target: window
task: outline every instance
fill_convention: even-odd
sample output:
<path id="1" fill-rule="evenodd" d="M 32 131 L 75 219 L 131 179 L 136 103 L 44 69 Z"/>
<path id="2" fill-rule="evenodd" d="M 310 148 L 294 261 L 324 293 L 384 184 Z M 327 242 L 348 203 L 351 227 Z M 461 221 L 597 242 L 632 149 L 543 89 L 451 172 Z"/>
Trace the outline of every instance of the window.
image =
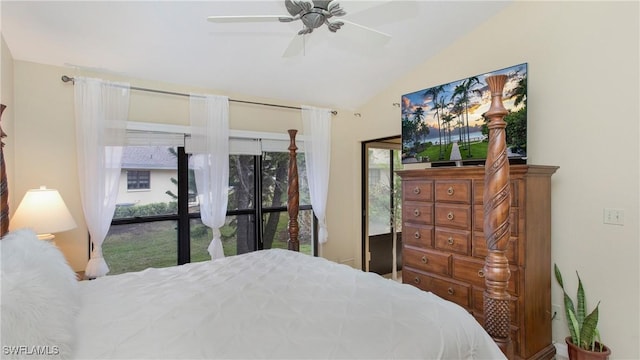
<path id="1" fill-rule="evenodd" d="M 223 248 L 225 256 L 235 255 L 262 249 L 277 248 L 287 248 L 288 232 L 287 192 L 288 188 L 288 153 L 280 152 L 265 152 L 261 155 L 230 155 L 229 192 L 226 224 L 221 228 Z M 298 154 L 300 201 L 300 212 L 298 218 L 300 230 L 299 239 L 301 253 L 314 254 L 312 238 L 313 226 L 313 216 L 305 171 L 304 154 Z M 205 246 L 191 247 L 191 259 L 197 258 L 210 259 L 206 247 L 211 239 L 211 230 L 198 221 L 192 223 L 192 245 L 194 228 L 202 226 L 207 233 Z M 195 213 L 199 212 L 199 207 L 190 207 L 190 212 Z M 260 169 L 259 176 L 256 176 L 256 169 Z M 255 198 L 262 199 L 256 202 Z"/>
<path id="2" fill-rule="evenodd" d="M 178 204 L 177 200 L 178 156 L 178 148 L 170 145 L 158 146 L 128 146 L 123 149 L 123 161 L 115 212 L 111 226 L 103 244 L 103 255 L 109 266 L 111 275 L 126 272 L 142 270 L 149 267 L 165 267 L 177 264 L 178 238 Z M 152 176 L 154 180 L 154 190 L 149 187 Z M 144 189 L 144 183 L 148 191 L 130 191 Z M 162 157 L 162 164 L 158 161 Z"/>
<path id="3" fill-rule="evenodd" d="M 129 190 L 150 189 L 150 171 L 140 170 L 127 170 L 127 189 Z"/>
<path id="4" fill-rule="evenodd" d="M 123 168 L 115 215 L 107 237 L 103 243 L 103 254 L 110 268 L 110 275 L 126 272 L 142 270 L 149 267 L 162 267 L 210 259 L 207 248 L 212 238 L 211 229 L 202 224 L 193 171 L 189 167 L 189 156 L 183 147 L 153 145 L 155 146 L 130 146 L 124 149 Z M 288 152 L 274 151 L 268 146 L 264 152 L 253 150 L 230 155 L 229 183 L 230 187 L 226 223 L 221 230 L 224 253 L 228 256 L 269 248 L 287 248 L 288 230 L 287 196 L 288 184 Z M 298 159 L 300 194 L 299 233 L 300 251 L 310 254 L 317 253 L 313 240 L 315 221 L 310 203 L 305 171 L 304 153 L 298 153 Z M 144 184 L 145 171 L 147 184 L 154 178 L 154 190 L 142 192 L 129 191 L 134 179 Z M 127 164 L 124 160 L 131 151 L 136 153 L 136 159 L 143 159 L 146 164 Z M 137 167 L 125 171 L 124 166 Z"/>

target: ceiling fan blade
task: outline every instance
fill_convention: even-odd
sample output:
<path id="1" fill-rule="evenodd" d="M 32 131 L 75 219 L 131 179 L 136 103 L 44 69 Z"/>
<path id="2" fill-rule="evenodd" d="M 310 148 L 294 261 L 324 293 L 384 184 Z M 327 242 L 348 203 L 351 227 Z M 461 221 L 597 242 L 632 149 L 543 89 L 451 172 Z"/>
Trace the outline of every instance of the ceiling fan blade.
<path id="1" fill-rule="evenodd" d="M 366 23 L 367 25 L 376 27 L 381 25 L 406 21 L 407 18 L 414 18 L 419 12 L 419 1 L 402 1 L 380 0 L 374 1 L 354 1 L 349 4 L 349 19 L 353 21 Z"/>
<path id="2" fill-rule="evenodd" d="M 385 45 L 391 38 L 392 36 L 388 34 L 344 19 L 340 19 L 341 22 L 344 22 L 344 26 L 340 30 L 340 32 L 344 32 L 347 36 L 351 37 L 354 41 L 365 43 L 370 46 L 380 47 Z"/>
<path id="3" fill-rule="evenodd" d="M 283 54 L 282 57 L 288 58 L 289 57 L 293 57 L 303 53 L 305 45 L 305 35 L 295 35 L 290 42 Z"/>
<path id="4" fill-rule="evenodd" d="M 259 22 L 278 22 L 280 18 L 290 19 L 290 16 L 284 15 L 251 15 L 247 16 L 210 16 L 206 19 L 209 21 L 219 23 L 236 23 Z"/>

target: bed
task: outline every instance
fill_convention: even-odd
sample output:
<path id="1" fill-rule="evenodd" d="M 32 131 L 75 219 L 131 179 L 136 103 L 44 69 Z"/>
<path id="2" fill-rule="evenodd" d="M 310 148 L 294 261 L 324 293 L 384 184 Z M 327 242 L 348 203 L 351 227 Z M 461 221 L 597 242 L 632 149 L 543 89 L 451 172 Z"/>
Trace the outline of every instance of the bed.
<path id="1" fill-rule="evenodd" d="M 95 280 L 78 282 L 59 251 L 53 245 L 37 240 L 33 232 L 22 230 L 8 234 L 2 241 L 2 344 L 5 357 L 10 358 L 59 358 L 95 359 L 302 359 L 357 359 L 498 359 L 503 356 L 498 347 L 470 314 L 457 305 L 412 287 L 320 258 L 284 249 L 265 250 L 217 260 L 104 277 Z"/>
<path id="2" fill-rule="evenodd" d="M 485 329 L 462 307 L 419 289 L 323 259 L 297 253 L 297 183 L 295 161 L 290 161 L 289 250 L 264 250 L 217 260 L 105 277 L 90 281 L 78 282 L 59 250 L 53 245 L 38 240 L 31 230 L 20 230 L 7 234 L 0 243 L 2 266 L 2 351 L 5 358 L 150 359 L 241 359 L 255 358 L 276 359 L 358 359 L 505 359 L 504 352 L 491 328 L 504 322 L 500 311 L 487 315 L 489 326 Z M 502 274 L 497 266 L 487 303 L 501 303 Z M 500 251 L 500 242 L 491 237 L 487 269 L 491 269 Z M 290 152 L 295 160 L 295 132 L 292 133 Z M 501 174 L 501 168 L 497 167 L 487 174 Z"/>

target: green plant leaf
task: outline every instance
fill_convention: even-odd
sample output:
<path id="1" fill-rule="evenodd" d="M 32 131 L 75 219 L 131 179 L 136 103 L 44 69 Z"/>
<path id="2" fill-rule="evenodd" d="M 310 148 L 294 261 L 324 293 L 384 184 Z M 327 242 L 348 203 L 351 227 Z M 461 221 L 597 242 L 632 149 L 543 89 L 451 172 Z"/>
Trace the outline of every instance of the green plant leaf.
<path id="1" fill-rule="evenodd" d="M 554 262 L 554 270 L 556 279 L 558 283 L 561 287 L 563 292 L 563 297 L 565 313 L 570 334 L 573 342 L 576 346 L 580 346 L 579 338 L 580 336 L 580 325 L 577 320 L 575 316 L 575 312 L 576 312 L 574 304 L 572 300 L 565 291 L 562 276 L 558 266 Z M 573 318 L 576 321 L 572 321 L 572 316 Z"/>
<path id="2" fill-rule="evenodd" d="M 554 270 L 556 279 L 559 284 L 563 290 L 564 291 L 563 281 L 561 273 L 557 265 L 557 264 L 554 263 Z"/>
<path id="3" fill-rule="evenodd" d="M 581 328 L 582 328 L 585 317 L 586 311 L 586 303 L 585 305 L 586 300 L 585 293 L 581 280 L 577 271 L 576 270 L 576 274 L 578 278 L 577 301 L 577 307 L 576 316 Z"/>
<path id="4" fill-rule="evenodd" d="M 579 329 L 579 325 L 574 312 L 570 310 L 568 310 L 568 321 L 570 324 L 569 328 L 570 328 L 572 338 L 572 342 L 577 346 L 581 346 L 581 332 L 579 331 L 576 332 L 575 329 Z"/>
<path id="5" fill-rule="evenodd" d="M 595 331 L 594 329 L 595 341 L 597 341 L 599 346 L 597 351 L 602 352 L 604 351 L 604 346 L 602 343 L 600 336 L 599 330 L 596 327 Z"/>
<path id="6" fill-rule="evenodd" d="M 575 317 L 575 310 L 573 302 L 571 298 L 563 290 L 564 296 L 564 305 L 566 316 L 571 337 L 573 342 L 578 346 L 579 346 L 580 325 Z M 576 322 L 572 321 L 572 316 L 575 321 Z"/>
<path id="7" fill-rule="evenodd" d="M 595 337 L 597 329 L 596 329 L 598 321 L 599 311 L 598 312 L 599 302 L 594 310 L 590 314 L 586 316 L 582 325 L 580 337 L 582 342 L 581 341 L 580 346 L 584 349 L 594 351 L 595 343 Z"/>

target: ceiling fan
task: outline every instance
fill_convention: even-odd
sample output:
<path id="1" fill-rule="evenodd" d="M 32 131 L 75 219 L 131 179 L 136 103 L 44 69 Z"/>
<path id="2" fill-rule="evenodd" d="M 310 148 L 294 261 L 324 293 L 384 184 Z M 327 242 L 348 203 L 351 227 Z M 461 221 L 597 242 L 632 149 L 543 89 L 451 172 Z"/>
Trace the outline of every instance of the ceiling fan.
<path id="1" fill-rule="evenodd" d="M 344 27 L 341 33 L 346 32 L 354 41 L 363 42 L 368 42 L 372 46 L 383 46 L 391 37 L 390 35 L 368 27 L 360 25 L 344 19 L 334 20 L 333 17 L 342 17 L 347 14 L 338 1 L 334 0 L 284 0 L 285 6 L 291 16 L 281 15 L 253 15 L 209 16 L 208 20 L 212 22 L 222 23 L 241 22 L 267 22 L 272 21 L 287 22 L 302 21 L 303 27 L 292 40 L 282 56 L 289 57 L 297 55 L 304 50 L 304 36 L 312 33 L 314 30 L 326 25 L 329 31 L 335 33 Z"/>

